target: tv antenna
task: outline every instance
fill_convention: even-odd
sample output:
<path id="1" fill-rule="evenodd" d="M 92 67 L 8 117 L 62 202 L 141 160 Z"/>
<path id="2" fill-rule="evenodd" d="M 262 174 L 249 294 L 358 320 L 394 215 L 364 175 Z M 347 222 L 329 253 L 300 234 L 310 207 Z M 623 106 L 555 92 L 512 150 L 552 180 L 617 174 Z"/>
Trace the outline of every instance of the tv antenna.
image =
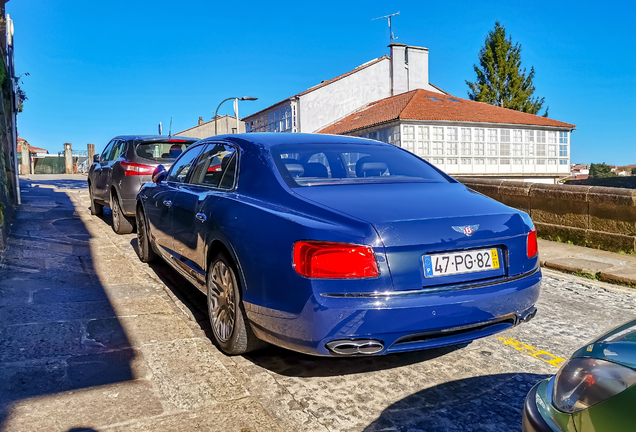
<path id="1" fill-rule="evenodd" d="M 371 20 L 375 20 L 384 18 L 388 18 L 389 34 L 390 39 L 390 43 L 391 43 L 399 38 L 395 37 L 392 31 L 392 17 L 400 14 L 399 10 L 397 13 L 390 14 L 385 16 L 378 17 Z"/>

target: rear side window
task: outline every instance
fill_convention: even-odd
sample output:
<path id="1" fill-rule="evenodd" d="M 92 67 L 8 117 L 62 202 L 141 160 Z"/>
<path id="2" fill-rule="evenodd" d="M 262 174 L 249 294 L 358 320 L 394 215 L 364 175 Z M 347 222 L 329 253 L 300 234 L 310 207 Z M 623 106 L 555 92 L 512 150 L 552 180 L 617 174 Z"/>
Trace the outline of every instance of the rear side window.
<path id="1" fill-rule="evenodd" d="M 136 156 L 153 161 L 162 162 L 172 161 L 179 157 L 184 150 L 192 143 L 188 142 L 177 142 L 173 140 L 172 141 L 158 142 L 159 141 L 147 142 L 141 142 L 136 145 Z"/>
<path id="2" fill-rule="evenodd" d="M 236 151 L 234 147 L 230 145 L 218 143 L 211 143 L 206 146 L 206 148 L 199 159 L 191 177 L 189 183 L 198 184 L 213 187 L 219 187 L 227 189 L 231 189 L 234 183 L 235 161 L 235 155 Z"/>
<path id="3" fill-rule="evenodd" d="M 172 182 L 176 182 L 181 183 L 185 182 L 186 178 L 191 170 L 193 164 L 203 148 L 202 144 L 192 148 L 187 151 L 174 163 L 170 169 L 168 176 L 167 181 Z"/>
<path id="4" fill-rule="evenodd" d="M 434 182 L 448 182 L 448 179 L 425 161 L 406 151 L 390 145 L 362 144 L 314 144 L 282 145 L 272 146 L 271 151 L 280 174 L 290 187 L 304 187 L 322 185 L 355 184 L 364 183 Z"/>

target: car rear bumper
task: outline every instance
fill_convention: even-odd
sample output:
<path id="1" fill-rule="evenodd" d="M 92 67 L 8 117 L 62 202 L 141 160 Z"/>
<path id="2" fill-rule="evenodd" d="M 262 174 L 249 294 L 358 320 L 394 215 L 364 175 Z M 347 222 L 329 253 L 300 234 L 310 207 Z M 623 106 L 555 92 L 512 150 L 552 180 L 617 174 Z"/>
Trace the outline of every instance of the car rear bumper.
<path id="1" fill-rule="evenodd" d="M 364 348 L 351 350 L 350 355 L 384 354 L 433 348 L 464 343 L 499 332 L 520 323 L 523 317 L 529 319 L 539 295 L 541 280 L 541 273 L 539 268 L 522 278 L 484 287 L 447 292 L 371 297 L 326 297 L 319 294 L 313 295 L 298 316 L 254 305 L 245 302 L 246 311 L 257 336 L 266 341 L 289 349 L 314 355 L 332 356 L 339 354 L 326 346 L 336 341 L 350 342 Z M 367 349 L 370 343 L 376 347 Z"/>

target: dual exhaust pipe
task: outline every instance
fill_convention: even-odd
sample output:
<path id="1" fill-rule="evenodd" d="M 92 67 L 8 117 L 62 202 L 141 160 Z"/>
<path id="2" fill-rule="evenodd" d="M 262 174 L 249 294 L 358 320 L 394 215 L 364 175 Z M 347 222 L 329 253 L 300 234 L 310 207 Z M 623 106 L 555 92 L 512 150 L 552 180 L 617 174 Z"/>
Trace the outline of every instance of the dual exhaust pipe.
<path id="1" fill-rule="evenodd" d="M 371 339 L 350 339 L 348 340 L 338 340 L 332 341 L 326 344 L 327 349 L 333 353 L 339 355 L 353 356 L 358 355 L 370 355 L 378 353 L 384 349 L 384 344 L 382 341 Z"/>

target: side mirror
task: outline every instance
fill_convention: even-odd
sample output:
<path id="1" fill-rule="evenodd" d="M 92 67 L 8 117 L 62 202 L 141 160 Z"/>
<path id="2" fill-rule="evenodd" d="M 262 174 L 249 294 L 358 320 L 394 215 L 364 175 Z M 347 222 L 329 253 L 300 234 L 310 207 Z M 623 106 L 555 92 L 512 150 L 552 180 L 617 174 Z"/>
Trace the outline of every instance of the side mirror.
<path id="1" fill-rule="evenodd" d="M 100 161 L 100 155 L 96 154 L 93 157 L 93 162 L 99 163 Z"/>
<path id="2" fill-rule="evenodd" d="M 152 179 L 153 183 L 157 184 L 163 181 L 167 178 L 167 172 L 164 166 L 162 165 L 158 165 L 155 169 L 154 174 L 153 172 Z"/>

